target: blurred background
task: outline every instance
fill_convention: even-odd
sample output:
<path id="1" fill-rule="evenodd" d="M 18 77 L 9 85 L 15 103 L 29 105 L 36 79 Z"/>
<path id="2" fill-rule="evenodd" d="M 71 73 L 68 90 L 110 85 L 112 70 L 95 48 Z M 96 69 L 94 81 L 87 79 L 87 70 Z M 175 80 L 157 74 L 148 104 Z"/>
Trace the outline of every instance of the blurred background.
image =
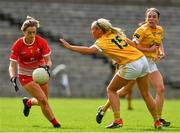
<path id="1" fill-rule="evenodd" d="M 104 18 L 109 19 L 114 26 L 119 27 L 124 30 L 124 31 L 129 38 L 132 38 L 133 33 L 140 22 L 144 21 L 144 14 L 147 8 L 156 7 L 161 13 L 159 26 L 160 24 L 165 29 L 164 46 L 166 52 L 166 56 L 165 60 L 159 62 L 158 65 L 159 69 L 163 75 L 166 89 L 165 96 L 170 99 L 180 98 L 180 40 L 180 0 L 0 0 L 0 77 L 0 97 L 20 97 L 28 95 L 21 87 L 20 92 L 16 93 L 10 83 L 9 79 L 8 70 L 10 49 L 13 42 L 22 35 L 20 28 L 27 15 L 31 16 L 40 21 L 41 27 L 38 32 L 38 34 L 47 40 L 52 51 L 51 55 L 53 63 L 53 67 L 51 71 L 51 78 L 49 82 L 49 93 L 51 97 L 72 97 L 95 98 L 106 97 L 106 87 L 113 75 L 113 69 L 109 60 L 99 55 L 86 56 L 76 53 L 71 52 L 61 47 L 58 43 L 58 38 L 64 38 L 70 41 L 71 43 L 80 45 L 91 46 L 94 41 L 91 37 L 90 30 L 91 23 L 99 18 Z M 139 92 L 135 88 L 133 92 L 133 97 L 138 98 L 140 97 Z M 151 87 L 152 93 L 154 91 Z"/>

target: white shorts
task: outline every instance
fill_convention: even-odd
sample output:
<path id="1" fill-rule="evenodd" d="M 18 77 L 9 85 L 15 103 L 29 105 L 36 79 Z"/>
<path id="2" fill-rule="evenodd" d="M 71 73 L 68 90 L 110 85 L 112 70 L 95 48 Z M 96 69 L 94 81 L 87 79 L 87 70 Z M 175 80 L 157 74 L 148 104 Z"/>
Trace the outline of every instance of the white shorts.
<path id="1" fill-rule="evenodd" d="M 118 72 L 116 73 L 118 76 L 128 80 L 135 80 L 139 77 L 142 77 L 149 73 L 149 69 L 148 62 L 145 56 L 144 56 L 139 59 L 133 62 L 129 63 L 125 65 L 121 65 L 119 68 Z"/>
<path id="2" fill-rule="evenodd" d="M 148 63 L 149 65 L 150 73 L 155 72 L 153 71 L 158 71 L 157 65 L 156 64 L 151 58 L 147 58 Z"/>

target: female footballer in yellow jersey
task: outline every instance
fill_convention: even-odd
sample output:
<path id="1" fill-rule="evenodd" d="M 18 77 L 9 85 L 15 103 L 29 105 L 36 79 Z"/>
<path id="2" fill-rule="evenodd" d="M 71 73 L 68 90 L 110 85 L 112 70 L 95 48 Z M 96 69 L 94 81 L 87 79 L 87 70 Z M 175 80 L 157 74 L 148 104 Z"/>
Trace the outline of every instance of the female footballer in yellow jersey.
<path id="1" fill-rule="evenodd" d="M 156 91 L 156 98 L 155 98 L 157 109 L 158 114 L 161 119 L 160 120 L 164 127 L 165 126 L 170 126 L 170 122 L 168 122 L 161 118 L 162 117 L 162 113 L 164 100 L 164 87 L 163 78 L 160 72 L 157 67 L 156 63 L 158 60 L 159 59 L 163 59 L 165 56 L 164 48 L 163 47 L 163 43 L 162 43 L 164 31 L 162 27 L 158 25 L 159 18 L 160 16 L 160 12 L 155 8 L 151 8 L 146 11 L 146 23 L 140 26 L 135 32 L 133 38 L 133 43 L 134 41 L 136 45 L 135 46 L 136 48 L 142 51 L 147 58 L 150 70 L 149 79 L 150 82 L 153 87 Z"/>
<path id="2" fill-rule="evenodd" d="M 156 90 L 156 98 L 155 98 L 158 115 L 160 119 L 161 124 L 164 126 L 170 126 L 170 122 L 168 122 L 161 118 L 164 100 L 164 86 L 163 79 L 156 65 L 156 63 L 159 59 L 163 59 L 165 56 L 162 40 L 163 38 L 163 29 L 161 26 L 157 25 L 160 16 L 160 12 L 156 9 L 155 8 L 151 8 L 146 10 L 146 19 L 145 23 L 140 26 L 135 32 L 133 36 L 133 42 L 135 42 L 130 44 L 134 46 L 141 51 L 142 51 L 147 58 L 150 70 L 149 79 L 149 80 L 152 85 Z M 108 100 L 105 105 L 99 107 L 98 112 L 96 118 L 97 122 L 100 123 L 107 109 L 109 108 L 110 104 L 109 100 Z M 118 91 L 119 97 L 128 93 L 128 90 L 132 90 L 129 88 L 132 88 L 135 83 L 135 81 L 133 81 L 133 82 L 122 89 Z"/>
<path id="3" fill-rule="evenodd" d="M 112 26 L 110 22 L 108 20 L 104 19 L 97 19 L 99 20 L 93 22 L 91 26 L 91 31 L 92 35 L 96 40 L 96 41 L 91 47 L 81 46 L 73 46 L 63 39 L 60 39 L 61 44 L 66 48 L 72 51 L 73 51 L 84 54 L 94 54 L 98 52 L 100 52 L 106 56 L 114 60 L 121 65 L 118 72 L 114 76 L 109 84 L 107 88 L 108 97 L 113 111 L 114 113 L 114 120 L 111 124 L 106 127 L 109 128 L 115 128 L 122 127 L 123 125 L 123 121 L 120 116 L 119 97 L 117 93 L 117 90 L 128 84 L 130 82 L 134 80 L 136 80 L 139 87 L 139 89 L 143 98 L 144 99 L 149 111 L 154 119 L 154 124 L 155 128 L 161 128 L 161 125 L 158 117 L 155 103 L 151 95 L 148 90 L 148 76 L 149 70 L 148 63 L 145 57 L 142 52 L 141 52 L 135 48 L 129 45 L 125 39 L 121 34 L 120 30 Z"/>

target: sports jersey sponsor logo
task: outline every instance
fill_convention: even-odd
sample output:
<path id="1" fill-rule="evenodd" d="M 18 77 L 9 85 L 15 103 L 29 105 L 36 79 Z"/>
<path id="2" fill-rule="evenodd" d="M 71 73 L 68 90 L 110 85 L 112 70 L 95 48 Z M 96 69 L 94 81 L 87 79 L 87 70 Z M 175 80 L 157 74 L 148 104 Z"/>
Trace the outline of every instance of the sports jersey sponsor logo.
<path id="1" fill-rule="evenodd" d="M 161 32 L 152 32 L 153 36 L 160 35 L 161 35 Z"/>

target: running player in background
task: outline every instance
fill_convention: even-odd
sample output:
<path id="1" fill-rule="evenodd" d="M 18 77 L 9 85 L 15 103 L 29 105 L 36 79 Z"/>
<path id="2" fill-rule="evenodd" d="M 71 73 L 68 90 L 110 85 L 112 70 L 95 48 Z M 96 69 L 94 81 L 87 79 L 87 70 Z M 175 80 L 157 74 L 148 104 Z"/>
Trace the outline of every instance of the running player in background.
<path id="1" fill-rule="evenodd" d="M 162 117 L 162 113 L 164 100 L 164 87 L 163 78 L 160 72 L 157 67 L 156 62 L 159 60 L 163 59 L 165 56 L 165 54 L 162 41 L 164 31 L 162 27 L 158 25 L 159 18 L 160 16 L 160 12 L 155 8 L 149 8 L 151 9 L 147 9 L 145 14 L 146 18 L 145 17 L 145 22 L 141 23 L 140 26 L 135 32 L 133 36 L 133 42 L 135 42 L 130 44 L 132 45 L 144 53 L 144 54 L 147 58 L 150 69 L 149 80 L 149 81 L 154 89 L 155 87 L 156 93 L 156 98 L 155 98 L 158 115 L 160 119 L 161 124 L 164 126 L 170 126 L 170 122 L 168 122 L 165 120 L 160 117 Z M 96 119 L 97 123 L 101 123 L 103 117 L 110 105 L 109 100 L 107 100 L 106 104 L 102 106 L 99 107 L 98 112 L 96 116 Z M 128 93 L 127 90 L 131 90 L 135 83 L 135 81 L 125 87 L 122 90 L 118 91 L 120 97 L 125 94 L 123 93 Z"/>
<path id="2" fill-rule="evenodd" d="M 121 65 L 118 72 L 116 73 L 109 84 L 107 88 L 108 97 L 113 111 L 114 116 L 114 120 L 111 124 L 106 127 L 109 128 L 115 128 L 122 127 L 123 125 L 123 121 L 121 117 L 120 116 L 120 108 L 119 97 L 117 93 L 117 89 L 118 90 L 132 81 L 136 80 L 140 91 L 143 98 L 154 120 L 154 127 L 157 128 L 161 128 L 162 126 L 159 120 L 157 113 L 155 102 L 148 90 L 148 76 L 149 70 L 148 63 L 145 57 L 142 52 L 141 52 L 135 48 L 129 45 L 118 28 L 112 26 L 110 22 L 108 20 L 104 19 L 99 19 L 95 21 L 94 21 L 91 26 L 91 31 L 92 35 L 96 40 L 96 41 L 91 47 L 81 46 L 73 46 L 63 39 L 60 39 L 61 45 L 70 50 L 73 51 L 83 54 L 94 54 L 100 52 L 111 59 L 116 61 L 117 63 Z"/>
<path id="3" fill-rule="evenodd" d="M 155 8 L 150 8 L 146 10 L 145 17 L 146 15 L 145 21 L 146 19 L 145 23 L 142 23 L 140 27 L 135 31 L 133 38 L 133 42 L 135 42 L 135 47 L 144 53 L 144 54 L 147 58 L 149 65 L 150 69 L 149 80 L 153 88 L 155 88 L 156 92 L 156 98 L 155 98 L 157 109 L 158 114 L 161 119 L 160 120 L 164 127 L 165 126 L 170 126 L 170 122 L 168 122 L 161 118 L 162 117 L 162 113 L 164 101 L 164 89 L 165 91 L 164 85 L 163 78 L 159 70 L 158 69 L 156 64 L 158 60 L 164 59 L 165 55 L 163 44 L 162 40 L 163 40 L 164 33 L 164 29 L 160 26 L 158 24 L 160 16 L 160 12 Z"/>
<path id="4" fill-rule="evenodd" d="M 24 108 L 23 112 L 26 117 L 29 115 L 30 108 L 34 105 L 39 105 L 45 117 L 52 123 L 55 128 L 57 128 L 61 127 L 59 123 L 56 119 L 52 111 L 48 102 L 48 83 L 46 83 L 42 85 L 40 85 L 36 83 L 32 80 L 32 71 L 41 66 L 42 67 L 48 72 L 49 68 L 53 65 L 52 64 L 50 56 L 51 52 L 48 46 L 48 44 L 46 40 L 36 34 L 37 30 L 39 27 L 39 21 L 38 21 L 31 17 L 27 16 L 27 18 L 24 22 L 21 28 L 22 31 L 24 36 L 19 38 L 13 45 L 11 49 L 10 61 L 9 66 L 9 74 L 16 91 L 18 91 L 17 81 L 17 77 L 23 87 L 30 95 L 34 97 L 35 98 L 24 98 L 23 101 Z M 18 64 L 18 74 L 16 77 L 16 70 Z"/>

